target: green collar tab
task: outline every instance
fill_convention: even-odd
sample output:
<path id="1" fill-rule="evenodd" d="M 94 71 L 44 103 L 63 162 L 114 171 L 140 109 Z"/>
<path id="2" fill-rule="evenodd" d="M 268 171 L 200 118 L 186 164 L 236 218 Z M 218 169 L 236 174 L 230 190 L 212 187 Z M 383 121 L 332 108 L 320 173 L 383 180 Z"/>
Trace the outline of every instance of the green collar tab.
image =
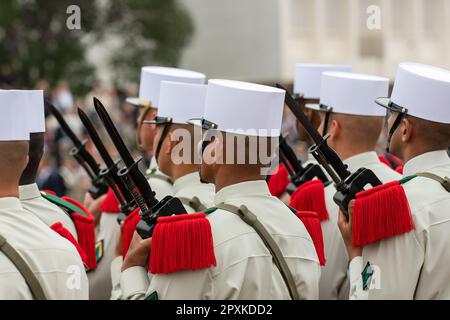
<path id="1" fill-rule="evenodd" d="M 404 184 L 417 177 L 416 175 L 410 175 L 412 176 L 407 176 L 399 180 L 399 184 Z"/>
<path id="2" fill-rule="evenodd" d="M 212 208 L 208 208 L 203 211 L 206 215 L 210 215 L 208 214 L 212 213 L 218 209 L 215 207 L 210 207 Z"/>
<path id="3" fill-rule="evenodd" d="M 88 216 L 82 209 L 71 203 L 61 198 L 51 194 L 45 192 L 41 192 L 42 197 L 61 208 L 68 212 L 70 216 L 73 213 L 77 213 L 85 217 L 89 217 Z"/>

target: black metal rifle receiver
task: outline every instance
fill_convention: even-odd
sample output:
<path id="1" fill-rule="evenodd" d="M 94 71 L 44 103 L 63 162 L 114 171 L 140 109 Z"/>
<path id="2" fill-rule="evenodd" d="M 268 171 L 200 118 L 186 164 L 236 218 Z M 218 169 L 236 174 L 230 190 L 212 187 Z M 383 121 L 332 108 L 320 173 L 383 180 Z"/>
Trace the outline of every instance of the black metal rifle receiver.
<path id="1" fill-rule="evenodd" d="M 320 179 L 323 183 L 327 183 L 328 179 L 327 177 L 319 165 L 311 163 L 304 167 L 302 166 L 295 153 L 283 137 L 280 135 L 279 145 L 281 158 L 286 160 L 282 162 L 288 162 L 294 170 L 294 174 L 290 173 L 287 167 L 290 177 L 291 183 L 287 186 L 287 191 L 290 195 L 302 184 L 315 178 Z"/>
<path id="2" fill-rule="evenodd" d="M 120 213 L 117 219 L 119 223 L 124 220 L 126 216 L 127 216 L 137 208 L 137 206 L 131 193 L 128 189 L 122 177 L 117 176 L 119 170 L 118 165 L 120 161 L 113 161 L 96 130 L 93 124 L 87 115 L 82 109 L 78 108 L 78 115 L 92 141 L 103 160 L 106 167 L 100 171 L 100 175 L 104 176 L 110 187 L 119 201 L 121 214 Z"/>
<path id="3" fill-rule="evenodd" d="M 94 97 L 94 106 L 96 111 L 105 127 L 106 130 L 124 163 L 124 167 L 118 171 L 118 176 L 122 177 L 140 210 L 141 220 L 137 225 L 136 229 L 140 236 L 144 239 L 151 237 L 158 217 L 177 214 L 187 213 L 183 205 L 179 199 L 171 196 L 167 196 L 160 201 L 156 199 L 154 191 L 152 190 L 145 177 L 140 171 L 137 166 L 142 157 L 139 158 L 135 161 L 127 148 L 105 108 L 98 99 Z"/>
<path id="4" fill-rule="evenodd" d="M 305 129 L 313 140 L 315 144 L 310 147 L 309 151 L 331 177 L 337 191 L 333 198 L 335 202 L 345 214 L 348 214 L 348 205 L 351 200 L 355 198 L 357 193 L 364 190 L 368 184 L 372 187 L 383 184 L 371 170 L 362 167 L 352 174 L 347 168 L 335 151 L 327 144 L 328 134 L 323 138 L 300 108 L 297 103 L 283 86 L 276 84 L 278 88 L 285 90 L 285 103 Z"/>
<path id="5" fill-rule="evenodd" d="M 80 165 L 84 169 L 91 180 L 91 185 L 88 191 L 95 200 L 106 193 L 108 189 L 108 185 L 100 174 L 100 166 L 86 149 L 87 139 L 81 142 L 69 126 L 60 112 L 49 101 L 45 101 L 49 111 L 53 114 L 64 132 L 73 143 L 73 147 L 70 152 L 70 155 L 73 156 Z"/>

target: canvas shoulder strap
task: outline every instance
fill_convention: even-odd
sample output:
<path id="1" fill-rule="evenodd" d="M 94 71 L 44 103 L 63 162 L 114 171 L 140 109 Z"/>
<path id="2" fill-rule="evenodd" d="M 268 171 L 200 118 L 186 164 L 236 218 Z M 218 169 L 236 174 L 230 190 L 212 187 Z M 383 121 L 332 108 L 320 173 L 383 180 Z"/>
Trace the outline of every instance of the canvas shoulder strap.
<path id="1" fill-rule="evenodd" d="M 173 181 L 168 177 L 164 175 L 155 172 L 158 171 L 154 168 L 155 169 L 148 169 L 146 173 L 146 177 L 147 179 L 154 178 L 158 180 L 160 180 L 168 183 L 171 185 L 173 185 Z"/>
<path id="2" fill-rule="evenodd" d="M 445 177 L 443 178 L 439 176 L 432 173 L 426 172 L 420 172 L 415 174 L 415 176 L 418 176 L 428 178 L 436 181 L 440 183 L 443 188 L 449 193 L 450 193 L 450 179 L 449 177 Z"/>
<path id="3" fill-rule="evenodd" d="M 264 226 L 257 218 L 257 216 L 250 211 L 246 206 L 237 207 L 229 204 L 222 203 L 216 206 L 216 207 L 223 210 L 228 211 L 237 215 L 246 223 L 254 229 L 263 241 L 267 248 L 271 254 L 275 264 L 279 270 L 288 289 L 291 299 L 296 300 L 300 300 L 293 276 L 281 251 L 278 245 Z"/>
<path id="4" fill-rule="evenodd" d="M 182 203 L 184 205 L 189 206 L 195 210 L 195 212 L 202 212 L 207 209 L 207 207 L 201 203 L 200 199 L 197 197 L 195 196 L 191 198 L 183 197 L 177 197 Z"/>
<path id="5" fill-rule="evenodd" d="M 31 269 L 26 262 L 20 255 L 7 241 L 4 237 L 0 235 L 0 251 L 4 253 L 6 257 L 10 259 L 19 271 L 25 280 L 35 300 L 46 300 L 45 294 L 39 281 Z"/>

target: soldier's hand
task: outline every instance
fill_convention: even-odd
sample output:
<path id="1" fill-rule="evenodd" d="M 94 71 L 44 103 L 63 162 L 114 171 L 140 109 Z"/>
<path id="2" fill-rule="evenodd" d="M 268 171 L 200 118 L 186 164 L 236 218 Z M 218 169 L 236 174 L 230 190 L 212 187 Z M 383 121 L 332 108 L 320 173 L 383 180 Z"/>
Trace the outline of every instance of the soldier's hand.
<path id="1" fill-rule="evenodd" d="M 146 267 L 149 262 L 150 249 L 151 243 L 151 238 L 143 240 L 135 230 L 129 249 L 122 265 L 122 271 L 135 266 L 139 266 Z"/>
<path id="2" fill-rule="evenodd" d="M 339 213 L 338 225 L 348 253 L 349 261 L 351 261 L 354 257 L 362 255 L 362 247 L 354 247 L 352 243 L 352 219 L 354 204 L 354 200 L 350 201 L 348 209 L 349 217 L 347 217 L 341 210 Z"/>
<path id="3" fill-rule="evenodd" d="M 86 208 L 89 208 L 92 203 L 94 200 L 90 193 L 86 191 L 83 204 Z"/>
<path id="4" fill-rule="evenodd" d="M 116 242 L 115 250 L 114 254 L 114 258 L 119 257 L 117 256 L 122 256 L 123 252 L 122 253 L 123 237 L 123 233 L 124 221 L 122 221 L 119 226 L 120 230 L 119 230 Z"/>

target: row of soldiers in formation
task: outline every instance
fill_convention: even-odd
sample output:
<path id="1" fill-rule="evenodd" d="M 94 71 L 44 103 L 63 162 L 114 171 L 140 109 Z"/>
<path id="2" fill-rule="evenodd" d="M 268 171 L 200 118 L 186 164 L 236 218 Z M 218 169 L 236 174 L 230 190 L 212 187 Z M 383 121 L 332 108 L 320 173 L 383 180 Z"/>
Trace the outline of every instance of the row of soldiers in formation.
<path id="1" fill-rule="evenodd" d="M 156 199 L 140 199 L 126 171 L 118 181 L 126 182 L 135 202 L 134 210 L 126 210 L 115 187 L 93 197 L 88 192 L 84 204 L 66 197 L 58 198 L 50 190 L 40 191 L 35 181 L 43 151 L 45 126 L 43 92 L 35 90 L 0 90 L 0 248 L 0 299 L 444 299 L 450 298 L 450 186 L 450 160 L 447 150 L 450 144 L 450 71 L 428 65 L 400 63 L 392 92 L 388 99 L 389 79 L 376 76 L 353 73 L 350 66 L 338 65 L 299 64 L 295 66 L 294 101 L 284 89 L 231 80 L 207 79 L 204 74 L 176 68 L 142 67 L 139 97 L 126 100 L 140 109 L 137 134 L 142 147 L 153 155 L 146 178 Z M 251 163 L 250 139 L 241 147 L 235 142 L 240 137 L 255 138 L 258 143 L 270 145 L 279 139 L 285 102 L 298 118 L 298 137 L 312 145 L 308 160 L 303 164 L 289 156 L 289 146 L 285 144 L 279 156 L 284 161 L 269 177 L 264 169 L 268 166 L 260 159 Z M 404 162 L 402 175 L 381 161 L 374 150 L 385 123 L 388 134 L 388 150 Z M 165 205 L 174 199 L 182 203 L 182 211 L 164 213 L 152 220 L 142 213 Z M 225 155 L 244 153 L 245 163 L 222 161 Z M 177 138 L 177 130 L 183 130 L 193 137 L 183 141 Z M 77 151 L 89 152 L 82 143 Z M 196 137 L 195 129 L 203 133 Z"/>

